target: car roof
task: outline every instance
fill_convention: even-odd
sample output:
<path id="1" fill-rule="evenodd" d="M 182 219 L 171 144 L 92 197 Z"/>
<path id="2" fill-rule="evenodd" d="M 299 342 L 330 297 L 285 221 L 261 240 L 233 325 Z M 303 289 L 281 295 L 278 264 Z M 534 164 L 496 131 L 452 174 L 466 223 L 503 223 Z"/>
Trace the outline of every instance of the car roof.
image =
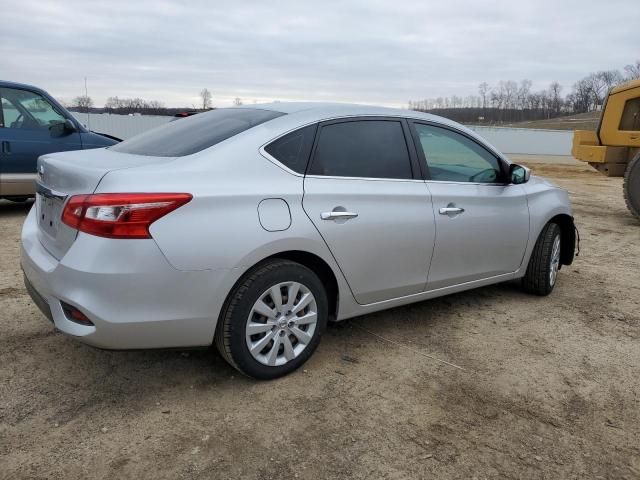
<path id="1" fill-rule="evenodd" d="M 42 89 L 32 85 L 15 82 L 0 80 L 0 88 L 11 88 L 26 89 L 45 94 L 47 96 L 46 92 Z"/>
<path id="2" fill-rule="evenodd" d="M 266 110 L 283 113 L 285 115 L 266 123 L 265 127 L 278 124 L 283 133 L 307 124 L 348 117 L 375 116 L 396 117 L 427 121 L 436 125 L 447 126 L 464 133 L 473 138 L 491 150 L 498 156 L 508 161 L 506 156 L 474 131 L 459 123 L 440 116 L 411 110 L 377 106 L 341 103 L 311 102 L 272 102 L 274 103 L 257 104 L 237 106 L 231 108 L 240 108 Z"/>
<path id="3" fill-rule="evenodd" d="M 319 121 L 325 119 L 336 118 L 348 116 L 369 116 L 367 115 L 402 117 L 420 119 L 431 121 L 436 123 L 465 128 L 456 122 L 450 120 L 439 116 L 411 110 L 378 106 L 357 104 L 341 103 L 319 102 L 274 102 L 270 103 L 246 105 L 232 108 L 243 108 L 268 110 L 282 113 L 290 115 L 303 114 L 307 119 L 314 118 Z"/>

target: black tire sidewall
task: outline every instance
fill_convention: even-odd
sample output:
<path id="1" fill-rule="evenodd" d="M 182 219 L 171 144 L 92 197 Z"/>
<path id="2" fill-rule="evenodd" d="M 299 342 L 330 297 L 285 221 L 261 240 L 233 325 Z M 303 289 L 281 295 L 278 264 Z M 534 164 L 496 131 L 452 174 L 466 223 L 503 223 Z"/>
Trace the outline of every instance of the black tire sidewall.
<path id="1" fill-rule="evenodd" d="M 561 228 L 555 223 L 548 223 L 543 229 L 536 242 L 523 282 L 523 286 L 527 292 L 543 296 L 550 294 L 553 290 L 558 280 L 558 276 L 552 286 L 549 276 L 551 269 L 553 245 L 555 238 L 559 236 L 562 242 Z M 559 247 L 562 249 L 562 243 Z"/>
<path id="2" fill-rule="evenodd" d="M 550 241 L 547 248 L 548 252 L 545 252 L 547 257 L 546 268 L 544 269 L 546 277 L 546 288 L 549 294 L 553 290 L 558 281 L 558 277 L 559 271 L 557 274 L 553 284 L 551 284 L 550 275 L 552 267 L 553 257 L 553 246 L 556 238 L 560 236 L 560 254 L 562 250 L 562 240 L 560 227 L 557 224 L 553 223 L 549 225 L 549 229 Z"/>
<path id="3" fill-rule="evenodd" d="M 241 296 L 233 310 L 228 317 L 230 338 L 229 352 L 237 368 L 243 373 L 249 376 L 260 379 L 271 379 L 285 375 L 295 370 L 305 363 L 315 350 L 326 327 L 328 315 L 328 301 L 324 286 L 316 274 L 302 265 L 287 261 L 273 269 L 262 272 L 256 277 L 243 284 L 241 288 L 233 293 Z M 256 301 L 267 289 L 276 284 L 290 281 L 294 281 L 302 284 L 310 290 L 315 298 L 318 311 L 318 319 L 312 340 L 298 357 L 280 366 L 266 366 L 257 361 L 251 354 L 246 344 L 246 325 L 251 309 Z"/>
<path id="4" fill-rule="evenodd" d="M 640 154 L 638 154 L 629 164 L 625 173 L 623 186 L 625 199 L 628 208 L 635 217 L 640 220 Z"/>

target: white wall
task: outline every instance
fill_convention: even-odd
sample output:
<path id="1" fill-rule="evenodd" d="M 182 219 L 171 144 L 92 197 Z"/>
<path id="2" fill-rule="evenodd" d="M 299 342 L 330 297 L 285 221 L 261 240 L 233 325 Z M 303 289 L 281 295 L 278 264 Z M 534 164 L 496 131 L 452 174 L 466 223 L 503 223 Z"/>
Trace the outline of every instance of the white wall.
<path id="1" fill-rule="evenodd" d="M 114 136 L 121 139 L 126 139 L 150 129 L 165 124 L 175 117 L 167 116 L 137 115 L 97 114 L 91 114 L 72 112 L 75 118 L 88 128 L 93 131 Z"/>
<path id="2" fill-rule="evenodd" d="M 502 152 L 506 154 L 554 155 L 571 155 L 571 151 L 573 131 L 567 130 L 547 130 L 516 128 L 470 126 L 470 128 L 484 138 Z"/>
<path id="3" fill-rule="evenodd" d="M 570 155 L 573 131 L 551 130 L 523 129 L 516 128 L 471 126 L 471 128 L 505 154 L 554 155 Z M 126 139 L 150 129 L 171 121 L 174 117 L 166 116 L 136 115 L 132 116 L 111 114 L 89 114 L 73 112 L 75 117 L 93 131 L 109 134 L 122 139 Z"/>

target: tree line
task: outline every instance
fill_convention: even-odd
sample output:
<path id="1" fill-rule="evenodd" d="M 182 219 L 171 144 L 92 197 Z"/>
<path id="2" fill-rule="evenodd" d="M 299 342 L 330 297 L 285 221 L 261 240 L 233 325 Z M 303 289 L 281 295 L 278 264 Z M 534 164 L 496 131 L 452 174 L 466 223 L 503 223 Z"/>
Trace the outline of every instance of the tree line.
<path id="1" fill-rule="evenodd" d="M 198 106 L 171 108 L 165 107 L 163 102 L 156 100 L 146 100 L 139 97 L 133 98 L 122 98 L 115 96 L 108 97 L 103 107 L 95 107 L 93 100 L 89 95 L 81 95 L 74 98 L 71 103 L 65 106 L 71 110 L 86 113 L 109 113 L 127 115 L 131 114 L 152 115 L 174 115 L 181 112 L 190 111 L 205 111 L 213 109 L 213 97 L 210 91 L 206 87 L 199 92 L 200 102 Z M 241 97 L 236 97 L 233 102 L 234 106 L 239 106 L 243 104 Z"/>
<path id="2" fill-rule="evenodd" d="M 492 86 L 485 82 L 479 83 L 477 95 L 430 98 L 409 102 L 409 109 L 427 112 L 434 112 L 461 122 L 507 122 L 544 119 L 566 115 L 584 113 L 600 109 L 609 90 L 622 82 L 640 78 L 640 60 L 625 66 L 623 72 L 616 70 L 608 70 L 591 73 L 574 83 L 571 90 L 567 95 L 563 95 L 563 87 L 556 81 L 552 82 L 547 89 L 532 91 L 532 82 L 526 79 L 519 82 L 512 80 L 502 81 Z"/>

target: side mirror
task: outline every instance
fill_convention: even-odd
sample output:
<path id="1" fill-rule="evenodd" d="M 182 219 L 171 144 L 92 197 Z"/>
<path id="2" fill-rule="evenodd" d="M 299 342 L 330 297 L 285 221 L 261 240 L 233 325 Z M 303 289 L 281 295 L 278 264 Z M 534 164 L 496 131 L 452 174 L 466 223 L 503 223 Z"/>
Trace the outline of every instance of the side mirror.
<path id="1" fill-rule="evenodd" d="M 66 118 L 64 124 L 64 128 L 65 132 L 69 133 L 73 133 L 77 131 L 77 128 L 75 124 L 68 118 Z"/>
<path id="2" fill-rule="evenodd" d="M 528 168 L 520 165 L 514 164 L 510 164 L 509 177 L 512 184 L 521 184 L 525 183 L 529 181 L 531 174 L 531 170 Z"/>
<path id="3" fill-rule="evenodd" d="M 65 136 L 75 132 L 78 130 L 75 124 L 71 120 L 67 118 L 64 122 L 53 123 L 49 128 L 52 137 L 56 138 Z"/>

